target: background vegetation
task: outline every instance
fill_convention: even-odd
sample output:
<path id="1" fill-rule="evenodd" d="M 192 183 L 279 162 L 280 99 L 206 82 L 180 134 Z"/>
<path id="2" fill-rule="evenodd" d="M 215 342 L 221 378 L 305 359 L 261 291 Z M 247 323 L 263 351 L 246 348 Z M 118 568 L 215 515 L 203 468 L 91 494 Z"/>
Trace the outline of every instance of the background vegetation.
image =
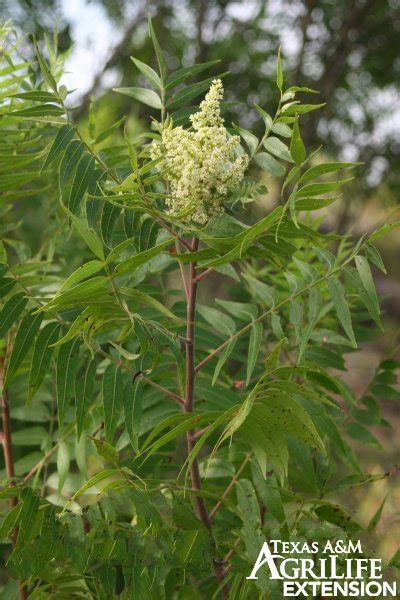
<path id="1" fill-rule="evenodd" d="M 334 2 L 282 2 L 159 2 L 155 3 L 93 2 L 91 6 L 109 26 L 110 36 L 104 41 L 106 60 L 99 64 L 93 53 L 91 70 L 78 76 L 88 82 L 84 96 L 78 92 L 67 101 L 82 132 L 90 132 L 90 102 L 94 95 L 94 116 L 103 131 L 125 115 L 130 115 L 114 131 L 112 141 L 120 143 L 126 124 L 133 136 L 143 131 L 151 111 L 128 98 L 111 93 L 110 87 L 143 85 L 143 77 L 130 60 L 131 55 L 154 66 L 151 43 L 147 34 L 147 12 L 152 12 L 157 22 L 157 32 L 171 69 L 187 63 L 220 60 L 211 70 L 209 75 L 230 70 L 227 80 L 227 117 L 262 136 L 261 124 L 256 111 L 244 111 L 238 102 L 255 103 L 267 107 L 275 103 L 274 76 L 277 46 L 282 43 L 285 69 L 289 82 L 307 85 L 320 92 L 317 102 L 325 102 L 324 108 L 305 117 L 302 124 L 303 139 L 311 150 L 323 143 L 326 161 L 335 158 L 363 162 L 356 180 L 344 189 L 340 201 L 327 212 L 323 227 L 327 231 L 350 232 L 354 239 L 372 230 L 390 215 L 396 219 L 399 185 L 399 83 L 400 57 L 398 37 L 400 26 L 400 5 L 397 1 Z M 399 495 L 394 467 L 398 461 L 397 410 L 398 392 L 392 380 L 390 390 L 382 390 L 382 416 L 392 428 L 372 427 L 373 437 L 360 446 L 364 470 L 371 472 L 386 472 L 392 475 L 364 491 L 352 490 L 350 501 L 366 523 L 374 515 L 386 493 L 390 491 L 375 540 L 377 552 L 389 560 L 397 550 L 396 524 Z M 399 237 L 396 231 L 376 241 L 390 276 L 386 278 L 373 266 L 378 291 L 383 303 L 385 332 L 364 343 L 360 353 L 345 355 L 347 371 L 343 374 L 358 398 L 383 357 L 396 356 L 399 313 Z M 23 32 L 32 31 L 41 42 L 55 21 L 59 19 L 59 44 L 70 64 L 78 68 L 82 46 L 72 47 L 79 20 L 61 2 L 3 2 L 1 18 L 10 17 Z M 49 226 L 55 214 L 43 200 L 45 193 L 37 190 L 35 201 L 15 202 L 15 220 L 22 219 L 22 225 L 15 239 L 15 247 L 22 257 L 34 254 L 42 244 L 41 232 Z M 277 204 L 277 189 L 267 177 L 268 193 L 260 194 L 248 210 L 249 223 Z M 208 304 L 216 295 L 223 296 L 224 284 L 220 277 L 212 276 L 202 287 L 201 303 Z M 16 461 L 26 453 L 24 433 L 16 449 Z M 33 42 L 27 37 L 22 48 L 27 56 L 34 56 Z M 23 431 L 26 424 L 16 418 L 15 429 Z M 86 26 L 94 44 L 96 37 Z M 77 3 L 77 15 L 82 7 Z"/>

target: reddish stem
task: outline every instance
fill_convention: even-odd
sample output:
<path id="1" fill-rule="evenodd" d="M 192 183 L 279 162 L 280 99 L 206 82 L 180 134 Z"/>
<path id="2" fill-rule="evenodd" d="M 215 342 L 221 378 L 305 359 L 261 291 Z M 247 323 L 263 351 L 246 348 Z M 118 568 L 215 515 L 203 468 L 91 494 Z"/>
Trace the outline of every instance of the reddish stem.
<path id="1" fill-rule="evenodd" d="M 10 416 L 8 391 L 3 388 L 4 384 L 4 376 L 6 368 L 6 359 L 3 357 L 0 364 L 0 388 L 2 389 L 1 398 L 2 428 L 2 439 L 3 451 L 6 473 L 9 484 L 11 486 L 15 485 L 15 472 L 12 451 L 12 442 Z M 20 580 L 19 585 L 19 596 L 20 600 L 25 600 L 27 596 L 26 588 Z M 15 548 L 18 535 L 18 530 L 16 527 L 12 533 L 12 542 L 13 548 Z M 10 500 L 10 509 L 13 509 L 17 504 L 17 497 L 12 497 Z M 7 353 L 8 355 L 9 346 L 7 346 Z"/>
<path id="2" fill-rule="evenodd" d="M 196 277 L 196 281 L 198 282 L 200 281 L 214 271 L 214 269 L 215 268 L 211 267 L 205 270 Z"/>
<path id="3" fill-rule="evenodd" d="M 191 262 L 189 272 L 187 312 L 186 343 L 186 384 L 184 408 L 186 413 L 192 413 L 194 409 L 195 395 L 195 379 L 196 375 L 195 366 L 195 327 L 196 305 L 197 289 L 196 266 L 196 262 Z M 212 528 L 212 524 L 203 497 L 195 495 L 195 499 L 198 516 L 207 529 L 211 532 Z M 201 481 L 197 457 L 192 462 L 190 469 L 192 488 L 201 492 Z M 214 561 L 214 572 L 218 585 L 222 583 L 224 576 L 222 564 Z M 188 453 L 190 454 L 194 447 L 196 442 L 195 432 L 191 429 L 187 434 L 187 443 Z M 194 237 L 191 247 L 191 251 L 194 252 L 198 249 L 199 240 Z M 228 591 L 227 586 L 223 586 L 222 591 L 223 598 L 228 598 Z"/>

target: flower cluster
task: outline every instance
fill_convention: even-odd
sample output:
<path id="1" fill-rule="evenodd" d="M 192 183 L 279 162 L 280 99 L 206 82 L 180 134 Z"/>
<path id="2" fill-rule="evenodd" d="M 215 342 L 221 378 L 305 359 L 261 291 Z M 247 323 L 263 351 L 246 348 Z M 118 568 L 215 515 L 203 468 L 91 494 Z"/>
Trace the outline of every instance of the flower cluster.
<path id="1" fill-rule="evenodd" d="M 220 101 L 224 95 L 221 80 L 215 79 L 212 84 L 209 91 L 200 105 L 200 111 L 190 117 L 193 129 L 187 130 L 180 126 L 173 128 L 171 124 L 162 130 L 162 145 L 153 144 L 151 152 L 152 159 L 162 157 L 160 167 L 164 172 L 170 188 L 170 193 L 167 204 L 171 213 L 180 217 L 183 222 L 204 225 L 213 216 L 223 211 L 222 201 L 242 180 L 248 161 L 247 155 L 235 158 L 234 155 L 239 146 L 239 136 L 229 137 L 220 113 Z"/>

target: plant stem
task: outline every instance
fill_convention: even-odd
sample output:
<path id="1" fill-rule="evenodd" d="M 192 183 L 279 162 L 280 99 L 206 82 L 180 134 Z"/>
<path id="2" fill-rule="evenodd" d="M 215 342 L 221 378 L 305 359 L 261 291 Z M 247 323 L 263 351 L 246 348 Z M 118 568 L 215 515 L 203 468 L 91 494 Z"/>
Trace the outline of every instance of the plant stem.
<path id="1" fill-rule="evenodd" d="M 6 358 L 2 357 L 0 365 L 0 388 L 2 389 L 1 398 L 2 426 L 2 440 L 4 459 L 7 478 L 11 486 L 15 485 L 14 479 L 15 473 L 12 451 L 12 443 L 8 391 L 3 388 L 4 380 L 4 376 L 6 368 Z M 19 596 L 20 600 L 25 600 L 27 597 L 26 589 L 21 580 L 18 585 L 19 591 Z M 17 528 L 12 531 L 12 543 L 14 549 L 15 547 L 18 535 L 18 530 Z M 17 497 L 10 498 L 10 509 L 13 509 L 17 504 Z M 6 354 L 8 354 L 9 344 L 7 346 Z"/>
<path id="2" fill-rule="evenodd" d="M 214 268 L 212 267 L 211 267 L 200 273 L 202 274 L 197 275 L 196 280 L 198 282 L 200 281 L 208 275 L 213 272 L 214 272 Z"/>
<path id="3" fill-rule="evenodd" d="M 231 481 L 221 497 L 221 499 L 217 503 L 210 513 L 210 520 L 213 520 L 216 514 L 221 507 L 223 503 L 223 501 L 229 494 L 235 486 L 237 482 L 240 475 L 245 467 L 251 456 L 250 454 L 246 454 L 246 456 L 243 462 L 233 477 Z"/>
<path id="4" fill-rule="evenodd" d="M 191 261 L 189 272 L 187 312 L 186 341 L 186 383 L 184 409 L 185 413 L 192 413 L 194 409 L 195 397 L 195 379 L 196 375 L 195 364 L 195 326 L 197 287 L 196 272 L 196 263 Z M 196 495 L 195 498 L 198 516 L 206 528 L 212 533 L 212 524 L 203 498 Z M 201 491 L 201 481 L 197 456 L 192 462 L 190 469 L 191 480 L 193 489 Z M 214 561 L 214 571 L 217 582 L 221 585 L 224 576 L 222 564 Z M 188 454 L 192 453 L 195 443 L 195 432 L 191 430 L 187 432 L 187 444 Z M 190 248 L 192 252 L 198 251 L 199 239 L 194 238 Z M 226 586 L 222 586 L 222 594 L 224 598 L 228 598 L 228 590 Z"/>

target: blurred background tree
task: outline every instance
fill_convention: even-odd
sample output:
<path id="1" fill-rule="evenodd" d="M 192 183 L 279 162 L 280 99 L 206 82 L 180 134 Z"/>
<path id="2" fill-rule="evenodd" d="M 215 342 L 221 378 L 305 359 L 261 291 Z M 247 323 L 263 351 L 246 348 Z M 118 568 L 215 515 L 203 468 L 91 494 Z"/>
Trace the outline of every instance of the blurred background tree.
<path id="1" fill-rule="evenodd" d="M 199 62 L 220 59 L 216 72 L 229 70 L 235 86 L 229 86 L 232 100 L 266 105 L 272 102 L 274 92 L 271 78 L 277 46 L 282 45 L 286 71 L 294 82 L 300 81 L 319 92 L 321 101 L 326 103 L 322 118 L 317 112 L 311 114 L 304 127 L 307 144 L 315 148 L 322 143 L 329 153 L 364 162 L 363 193 L 370 194 L 384 180 L 386 193 L 394 193 L 399 183 L 399 173 L 396 167 L 400 152 L 399 134 L 400 130 L 400 0 L 360 0 L 352 2 L 345 0 L 250 0 L 243 2 L 220 0 L 3 0 L 1 15 L 40 37 L 58 21 L 60 46 L 63 50 L 76 43 L 71 55 L 71 65 L 80 66 L 76 58 L 82 51 L 82 42 L 92 46 L 91 68 L 84 74 L 86 85 L 82 115 L 87 111 L 91 95 L 99 97 L 107 90 L 110 81 L 123 85 L 133 85 L 140 75 L 131 62 L 130 55 L 145 60 L 150 58 L 151 49 L 146 27 L 147 14 L 152 14 L 158 26 L 158 33 L 173 67 L 193 61 Z M 107 93 L 107 101 L 117 105 L 121 99 Z M 240 105 L 236 109 L 240 122 Z"/>

